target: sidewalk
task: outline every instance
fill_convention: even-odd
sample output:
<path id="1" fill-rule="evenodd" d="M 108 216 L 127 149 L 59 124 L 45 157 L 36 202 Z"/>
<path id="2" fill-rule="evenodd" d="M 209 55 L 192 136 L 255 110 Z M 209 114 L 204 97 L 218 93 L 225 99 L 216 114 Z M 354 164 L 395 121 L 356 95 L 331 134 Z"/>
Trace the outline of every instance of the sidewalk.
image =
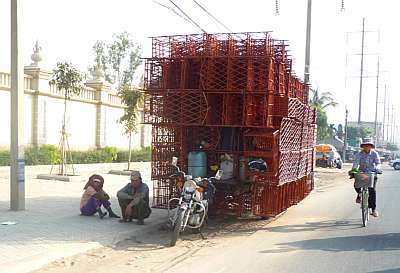
<path id="1" fill-rule="evenodd" d="M 34 178 L 37 174 L 42 173 L 46 167 L 27 169 L 26 186 L 26 210 L 15 212 L 9 210 L 9 179 L 5 168 L 0 169 L 0 223 L 8 221 L 16 221 L 16 225 L 0 225 L 0 273 L 29 272 L 62 257 L 70 256 L 84 252 L 88 250 L 108 245 L 113 245 L 120 241 L 158 227 L 162 223 L 166 222 L 166 211 L 153 209 L 151 217 L 147 219 L 144 226 L 139 226 L 134 223 L 120 224 L 118 220 L 105 217 L 104 221 L 96 217 L 84 217 L 79 215 L 79 203 L 83 187 L 88 177 L 97 166 L 91 166 L 86 173 L 79 167 L 82 178 L 80 182 L 66 182 L 39 180 Z M 120 214 L 118 203 L 115 197 L 117 191 L 129 182 L 129 177 L 104 174 L 105 181 L 104 190 L 110 194 L 113 209 Z M 150 163 L 136 163 L 133 168 L 142 172 L 143 179 L 149 186 L 152 193 L 152 185 L 150 181 Z M 121 164 L 112 166 L 115 169 L 121 168 Z M 104 166 L 98 165 L 99 169 L 103 168 L 104 173 Z"/>

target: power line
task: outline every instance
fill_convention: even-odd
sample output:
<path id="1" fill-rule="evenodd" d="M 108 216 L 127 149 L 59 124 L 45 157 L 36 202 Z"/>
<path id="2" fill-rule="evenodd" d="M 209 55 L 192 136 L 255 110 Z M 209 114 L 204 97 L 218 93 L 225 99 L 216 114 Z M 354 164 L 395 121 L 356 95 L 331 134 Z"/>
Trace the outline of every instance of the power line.
<path id="1" fill-rule="evenodd" d="M 191 24 L 193 24 L 192 22 L 187 19 L 187 18 L 183 16 L 178 12 L 174 9 L 157 1 L 153 0 L 153 2 L 169 10 L 175 14 L 176 15 L 183 19 Z"/>
<path id="2" fill-rule="evenodd" d="M 202 31 L 204 32 L 205 31 L 201 28 L 195 23 L 189 20 L 181 14 L 171 7 L 170 7 L 159 2 L 155 0 L 153 0 L 153 2 L 169 10 L 175 14 L 176 15 L 183 19 L 189 23 L 197 27 Z"/>
<path id="3" fill-rule="evenodd" d="M 177 5 L 171 0 L 168 1 L 170 2 L 184 15 L 195 25 L 199 28 L 202 32 L 207 33 L 203 28 L 201 28 L 199 24 L 198 24 L 192 19 Z"/>
<path id="4" fill-rule="evenodd" d="M 213 19 L 222 26 L 230 32 L 234 32 L 230 29 L 224 24 L 213 15 L 204 7 L 195 0 L 192 1 L 198 6 Z"/>

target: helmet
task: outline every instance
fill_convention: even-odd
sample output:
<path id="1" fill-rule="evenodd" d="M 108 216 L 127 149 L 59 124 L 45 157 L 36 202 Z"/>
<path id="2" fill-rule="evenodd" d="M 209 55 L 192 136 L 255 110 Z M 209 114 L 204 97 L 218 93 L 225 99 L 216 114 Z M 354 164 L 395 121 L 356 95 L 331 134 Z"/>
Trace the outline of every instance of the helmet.
<path id="1" fill-rule="evenodd" d="M 262 172 L 267 171 L 268 165 L 267 167 L 267 163 L 264 160 L 260 159 L 255 159 L 257 160 L 251 160 L 248 164 L 249 170 L 252 171 L 258 171 Z"/>

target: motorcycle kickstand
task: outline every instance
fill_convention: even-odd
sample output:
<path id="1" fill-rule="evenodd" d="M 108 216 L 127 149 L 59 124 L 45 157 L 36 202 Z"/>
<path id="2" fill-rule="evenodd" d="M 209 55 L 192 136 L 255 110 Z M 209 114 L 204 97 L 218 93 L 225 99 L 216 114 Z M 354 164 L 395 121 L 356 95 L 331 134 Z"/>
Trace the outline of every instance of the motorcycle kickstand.
<path id="1" fill-rule="evenodd" d="M 202 229 L 199 229 L 199 233 L 202 239 L 203 240 L 207 239 L 203 234 L 201 230 Z"/>

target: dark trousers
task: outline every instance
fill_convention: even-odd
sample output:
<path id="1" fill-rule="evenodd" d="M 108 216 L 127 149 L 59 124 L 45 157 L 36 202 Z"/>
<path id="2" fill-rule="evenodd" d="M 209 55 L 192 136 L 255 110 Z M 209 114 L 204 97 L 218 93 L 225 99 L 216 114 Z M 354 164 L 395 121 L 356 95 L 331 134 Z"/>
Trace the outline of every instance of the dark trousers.
<path id="1" fill-rule="evenodd" d="M 86 205 L 81 208 L 81 214 L 86 216 L 90 216 L 95 214 L 98 211 L 96 210 L 102 206 L 107 209 L 108 208 L 112 205 L 111 204 L 109 201 L 105 200 L 100 200 L 94 197 L 91 197 L 87 203 L 86 204 Z"/>
<path id="2" fill-rule="evenodd" d="M 151 213 L 151 210 L 149 204 L 142 200 L 138 203 L 138 204 L 132 207 L 132 214 L 130 218 L 129 219 L 135 219 L 142 220 L 149 217 Z M 128 219 L 125 213 L 126 209 L 128 205 L 132 200 L 133 199 L 118 199 L 119 204 L 121 209 L 122 218 L 124 219 Z"/>
<path id="3" fill-rule="evenodd" d="M 371 187 L 369 189 L 368 187 L 369 195 L 368 206 L 373 210 L 377 209 L 376 208 L 376 189 Z M 355 188 L 356 191 L 359 195 L 361 192 L 361 188 Z"/>

